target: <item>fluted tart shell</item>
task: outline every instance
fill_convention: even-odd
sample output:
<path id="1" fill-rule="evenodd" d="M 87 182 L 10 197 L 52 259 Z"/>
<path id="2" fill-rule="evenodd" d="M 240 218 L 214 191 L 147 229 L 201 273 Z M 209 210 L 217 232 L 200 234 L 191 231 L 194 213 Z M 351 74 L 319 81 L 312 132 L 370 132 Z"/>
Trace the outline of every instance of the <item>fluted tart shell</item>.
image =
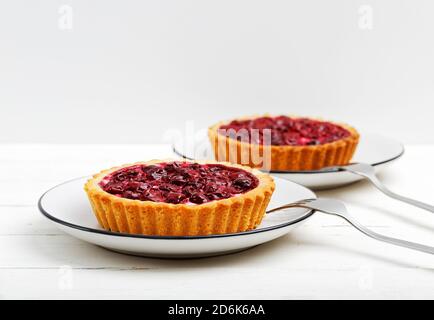
<path id="1" fill-rule="evenodd" d="M 217 161 L 224 161 L 246 165 L 255 168 L 260 168 L 264 170 L 281 171 L 304 171 L 317 170 L 325 167 L 339 165 L 345 165 L 350 162 L 354 154 L 358 144 L 360 136 L 356 129 L 346 124 L 327 121 L 326 122 L 339 126 L 347 130 L 350 134 L 349 136 L 332 142 L 318 145 L 305 145 L 301 146 L 281 145 L 271 145 L 265 146 L 256 144 L 252 144 L 231 138 L 218 133 L 220 127 L 231 122 L 229 121 L 223 121 L 215 124 L 208 129 L 208 135 Z M 233 120 L 247 120 L 264 116 L 252 116 Z M 270 155 L 268 158 L 263 156 L 267 151 Z M 325 121 L 326 120 L 309 118 L 313 120 Z"/>
<path id="2" fill-rule="evenodd" d="M 261 222 L 275 187 L 272 177 L 267 174 L 251 168 L 234 164 L 211 161 L 206 162 L 196 161 L 200 164 L 220 164 L 241 169 L 251 173 L 259 180 L 258 186 L 250 191 L 225 199 L 217 200 L 201 204 L 173 204 L 162 202 L 145 201 L 128 199 L 113 195 L 105 191 L 99 186 L 99 182 L 108 175 L 122 168 L 141 164 L 150 165 L 175 161 L 166 159 L 128 164 L 102 171 L 88 180 L 84 187 L 99 225 L 106 230 L 115 232 L 156 236 L 196 236 L 242 232 L 255 229 Z"/>

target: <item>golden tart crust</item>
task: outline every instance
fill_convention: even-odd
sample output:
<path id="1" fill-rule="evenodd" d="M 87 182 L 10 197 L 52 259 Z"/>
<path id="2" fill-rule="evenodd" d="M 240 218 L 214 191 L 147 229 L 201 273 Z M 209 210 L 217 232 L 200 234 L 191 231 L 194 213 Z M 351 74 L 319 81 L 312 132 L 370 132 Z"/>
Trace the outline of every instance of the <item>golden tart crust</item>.
<path id="1" fill-rule="evenodd" d="M 317 118 L 302 117 L 306 119 L 324 121 L 339 126 L 347 130 L 350 134 L 349 136 L 332 142 L 319 145 L 307 145 L 301 146 L 279 145 L 264 146 L 240 141 L 225 136 L 218 133 L 218 129 L 222 126 L 227 124 L 231 121 L 223 121 L 215 124 L 208 129 L 208 134 L 214 153 L 216 160 L 243 164 L 255 168 L 261 168 L 266 170 L 279 171 L 300 171 L 317 170 L 325 167 L 339 165 L 345 165 L 350 162 L 354 154 L 358 144 L 360 136 L 356 129 L 346 124 L 334 122 Z M 270 117 L 269 113 L 264 115 L 240 118 L 230 120 L 248 120 L 263 117 Z M 267 157 L 262 161 L 261 159 L 266 151 L 270 152 L 270 158 L 268 163 Z M 260 159 L 254 159 L 251 155 L 257 153 Z M 301 117 L 289 116 L 293 118 L 301 118 Z"/>
<path id="2" fill-rule="evenodd" d="M 250 191 L 230 198 L 208 202 L 203 204 L 173 204 L 162 202 L 145 201 L 122 198 L 111 194 L 103 190 L 98 183 L 109 174 L 123 168 L 140 164 L 149 165 L 161 163 L 168 163 L 176 160 L 153 160 L 146 162 L 139 162 L 116 167 L 100 172 L 87 181 L 84 187 L 95 215 L 99 223 L 105 230 L 124 233 L 160 236 L 197 236 L 241 232 L 251 230 L 257 227 L 261 222 L 275 187 L 272 177 L 255 169 L 225 162 L 203 161 L 197 161 L 194 163 L 205 164 L 219 164 L 229 167 L 239 168 L 251 173 L 259 180 L 258 186 Z"/>

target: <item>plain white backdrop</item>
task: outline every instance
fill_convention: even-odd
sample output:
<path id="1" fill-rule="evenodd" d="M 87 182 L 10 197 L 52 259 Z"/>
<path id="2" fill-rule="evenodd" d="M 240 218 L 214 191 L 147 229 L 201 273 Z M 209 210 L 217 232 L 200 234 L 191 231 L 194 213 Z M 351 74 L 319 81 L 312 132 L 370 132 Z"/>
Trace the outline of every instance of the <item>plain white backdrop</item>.
<path id="1" fill-rule="evenodd" d="M 197 127 L 205 127 L 218 120 L 263 112 L 314 115 L 350 123 L 362 130 L 374 131 L 396 137 L 406 143 L 433 143 L 434 87 L 434 2 L 427 0 L 378 1 L 320 0 L 289 1 L 285 0 L 159 1 L 56 0 L 50 1 L 17 0 L 0 2 L 0 143 L 160 143 L 166 128 L 182 128 L 186 120 L 195 120 Z"/>

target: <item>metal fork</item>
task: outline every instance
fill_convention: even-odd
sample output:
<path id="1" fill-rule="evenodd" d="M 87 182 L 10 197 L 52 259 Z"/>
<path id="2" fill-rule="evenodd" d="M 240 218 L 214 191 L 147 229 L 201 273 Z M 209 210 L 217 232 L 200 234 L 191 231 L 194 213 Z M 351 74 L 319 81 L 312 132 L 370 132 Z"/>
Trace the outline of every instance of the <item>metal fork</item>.
<path id="1" fill-rule="evenodd" d="M 335 166 L 338 170 L 350 172 L 364 177 L 368 179 L 377 189 L 381 191 L 388 196 L 400 201 L 404 202 L 409 204 L 434 213 L 434 206 L 424 203 L 420 201 L 403 196 L 395 193 L 388 189 L 378 178 L 375 173 L 374 167 L 368 164 L 362 163 L 357 163 L 344 166 Z"/>
<path id="2" fill-rule="evenodd" d="M 321 198 L 317 199 L 306 199 L 295 202 L 269 210 L 267 213 L 270 213 L 287 209 L 299 207 L 315 210 L 324 213 L 341 217 L 361 232 L 366 235 L 377 240 L 389 243 L 395 245 L 431 254 L 434 254 L 434 247 L 407 241 L 382 235 L 371 230 L 362 225 L 349 214 L 345 205 L 345 204 L 340 201 L 332 199 Z"/>

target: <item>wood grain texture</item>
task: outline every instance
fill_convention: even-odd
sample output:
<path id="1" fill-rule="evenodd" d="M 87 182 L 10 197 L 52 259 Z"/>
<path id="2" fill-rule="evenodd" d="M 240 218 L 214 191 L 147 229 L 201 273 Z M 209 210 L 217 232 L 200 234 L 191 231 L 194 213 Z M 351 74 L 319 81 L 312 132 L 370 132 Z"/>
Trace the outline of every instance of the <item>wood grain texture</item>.
<path id="1" fill-rule="evenodd" d="M 172 157 L 170 147 L 165 145 L 95 146 L 71 145 L 0 145 L 0 258 L 0 298 L 172 298 L 176 299 L 235 298 L 296 298 L 393 298 L 434 298 L 434 256 L 388 245 L 365 237 L 337 218 L 318 214 L 288 236 L 244 252 L 227 256 L 195 260 L 163 260 L 134 257 L 117 254 L 73 238 L 58 230 L 40 215 L 36 207 L 36 201 L 45 190 L 62 181 L 96 172 L 103 168 L 135 161 Z M 320 196 L 337 198 L 346 202 L 351 213 L 367 226 L 382 233 L 434 245 L 434 215 L 387 198 L 364 181 L 344 188 L 320 192 Z M 404 157 L 382 174 L 381 178 L 392 190 L 431 203 L 434 175 L 430 170 L 434 155 L 434 146 L 409 146 Z"/>

